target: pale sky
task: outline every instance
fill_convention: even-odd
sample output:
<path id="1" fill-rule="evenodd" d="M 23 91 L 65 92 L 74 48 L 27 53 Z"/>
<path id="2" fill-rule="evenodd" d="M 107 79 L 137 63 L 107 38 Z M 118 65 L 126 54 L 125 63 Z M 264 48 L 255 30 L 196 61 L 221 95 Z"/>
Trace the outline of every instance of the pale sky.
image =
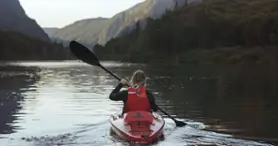
<path id="1" fill-rule="evenodd" d="M 22 6 L 29 17 L 36 20 L 39 25 L 43 27 L 63 27 L 74 22 L 75 21 L 83 19 L 90 18 L 102 17 L 109 18 L 120 12 L 129 8 L 145 0 L 19 0 Z"/>

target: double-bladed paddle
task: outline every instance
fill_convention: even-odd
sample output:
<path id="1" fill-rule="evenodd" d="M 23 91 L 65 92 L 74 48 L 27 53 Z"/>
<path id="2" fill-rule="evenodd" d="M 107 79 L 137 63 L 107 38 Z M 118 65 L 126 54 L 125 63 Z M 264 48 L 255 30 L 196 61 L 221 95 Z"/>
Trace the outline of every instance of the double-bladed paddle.
<path id="1" fill-rule="evenodd" d="M 84 62 L 89 64 L 93 66 L 97 66 L 103 69 L 111 75 L 120 81 L 121 79 L 114 74 L 110 71 L 101 65 L 98 59 L 93 52 L 92 52 L 86 47 L 79 43 L 75 41 L 71 41 L 70 44 L 70 48 L 73 54 L 78 58 Z M 159 107 L 158 108 L 159 110 L 170 118 L 175 122 L 176 126 L 181 127 L 187 125 L 187 124 L 181 121 L 176 120 L 176 119 L 167 113 Z"/>

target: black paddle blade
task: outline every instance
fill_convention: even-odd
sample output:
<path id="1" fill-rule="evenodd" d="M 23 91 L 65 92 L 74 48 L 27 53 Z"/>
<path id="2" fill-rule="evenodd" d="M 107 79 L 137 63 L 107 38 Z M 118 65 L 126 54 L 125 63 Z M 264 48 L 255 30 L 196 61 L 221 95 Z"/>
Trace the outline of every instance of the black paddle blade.
<path id="1" fill-rule="evenodd" d="M 84 62 L 92 65 L 100 66 L 100 64 L 98 58 L 86 47 L 79 43 L 75 41 L 71 41 L 69 45 L 72 53 L 78 58 Z"/>
<path id="2" fill-rule="evenodd" d="M 175 123 L 177 127 L 182 127 L 187 125 L 187 124 L 181 121 L 179 121 L 175 120 Z"/>

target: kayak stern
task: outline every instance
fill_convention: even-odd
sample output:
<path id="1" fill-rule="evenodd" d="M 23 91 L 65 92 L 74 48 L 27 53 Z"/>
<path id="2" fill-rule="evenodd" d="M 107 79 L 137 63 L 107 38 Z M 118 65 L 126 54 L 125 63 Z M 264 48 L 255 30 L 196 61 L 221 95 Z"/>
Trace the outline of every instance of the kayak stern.
<path id="1" fill-rule="evenodd" d="M 131 113 L 127 113 L 122 116 L 123 115 L 112 115 L 110 118 L 111 128 L 116 134 L 122 138 L 132 142 L 145 143 L 151 143 L 157 141 L 162 135 L 163 137 L 163 130 L 165 123 L 164 119 L 160 116 L 158 115 L 154 116 L 150 113 L 144 112 L 133 112 Z"/>

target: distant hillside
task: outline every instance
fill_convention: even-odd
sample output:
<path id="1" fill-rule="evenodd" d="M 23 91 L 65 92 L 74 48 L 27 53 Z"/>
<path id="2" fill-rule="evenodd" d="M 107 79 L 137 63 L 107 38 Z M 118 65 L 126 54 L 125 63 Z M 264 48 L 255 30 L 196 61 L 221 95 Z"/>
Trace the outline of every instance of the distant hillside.
<path id="1" fill-rule="evenodd" d="M 58 30 L 52 35 L 50 37 L 57 42 L 66 42 L 66 43 L 72 40 L 75 40 L 92 47 L 93 45 L 97 43 L 98 39 L 98 37 L 101 31 L 106 25 L 108 21 L 108 19 L 104 18 L 98 18 L 94 19 L 89 19 L 78 21 L 63 28 Z"/>
<path id="2" fill-rule="evenodd" d="M 18 32 L 4 31 L 0 31 L 0 40 L 1 44 L 0 51 L 0 59 L 1 61 L 6 60 L 65 60 L 70 59 L 71 55 L 68 48 L 64 48 L 63 46 L 57 44 L 53 44 L 42 40 L 27 36 L 24 34 Z"/>
<path id="3" fill-rule="evenodd" d="M 49 41 L 49 39 L 47 35 L 42 29 L 36 22 L 36 21 L 29 18 L 26 14 L 24 10 L 21 6 L 19 2 L 19 0 L 0 0 L 0 29 L 5 30 L 9 30 L 21 32 L 29 36 L 41 39 L 42 40 Z"/>
<path id="4" fill-rule="evenodd" d="M 177 3 L 178 6 L 183 5 L 188 1 L 186 0 L 146 0 L 143 2 L 138 4 L 131 8 L 116 15 L 110 19 L 108 24 L 102 31 L 99 37 L 98 45 L 99 44 L 104 44 L 108 41 L 128 31 L 133 30 L 137 22 L 140 21 L 144 25 L 145 20 L 149 17 L 154 18 L 159 18 L 166 10 L 167 9 L 173 9 Z M 189 0 L 189 2 L 195 1 L 193 0 Z"/>
<path id="5" fill-rule="evenodd" d="M 62 42 L 66 44 L 71 40 L 76 40 L 84 44 L 89 46 L 93 46 L 98 43 L 100 44 L 104 44 L 112 38 L 117 37 L 126 32 L 128 32 L 134 29 L 136 22 L 140 21 L 142 25 L 146 25 L 145 24 L 147 17 L 158 18 L 168 9 L 173 9 L 177 5 L 181 6 L 188 0 L 147 0 L 138 4 L 131 8 L 116 15 L 110 19 L 100 18 L 94 19 L 90 19 L 78 21 L 61 29 L 51 36 L 52 40 L 53 38 L 55 42 Z M 189 2 L 197 1 L 199 0 L 189 0 Z"/>
<path id="6" fill-rule="evenodd" d="M 43 28 L 44 31 L 50 38 L 57 30 L 58 32 L 59 28 Z"/>
<path id="7" fill-rule="evenodd" d="M 253 61 L 260 60 L 260 56 L 267 55 L 258 52 L 253 54 L 251 48 L 270 46 L 278 46 L 278 2 L 271 0 L 203 0 L 202 2 L 190 4 L 165 13 L 161 18 L 156 20 L 148 19 L 148 23 L 144 30 L 141 30 L 137 27 L 133 32 L 111 40 L 103 47 L 99 45 L 96 46 L 96 53 L 103 59 L 133 61 L 142 62 L 155 60 L 161 57 L 164 60 L 174 60 L 181 62 L 190 58 L 201 59 L 195 54 L 188 55 L 188 51 L 197 50 L 211 50 L 231 47 L 235 47 L 234 52 L 228 52 L 222 51 L 222 53 L 215 51 L 216 54 L 205 53 L 211 55 L 212 60 L 216 60 L 224 62 L 227 58 L 236 61 L 248 58 Z M 232 54 L 235 56 L 228 56 Z"/>

